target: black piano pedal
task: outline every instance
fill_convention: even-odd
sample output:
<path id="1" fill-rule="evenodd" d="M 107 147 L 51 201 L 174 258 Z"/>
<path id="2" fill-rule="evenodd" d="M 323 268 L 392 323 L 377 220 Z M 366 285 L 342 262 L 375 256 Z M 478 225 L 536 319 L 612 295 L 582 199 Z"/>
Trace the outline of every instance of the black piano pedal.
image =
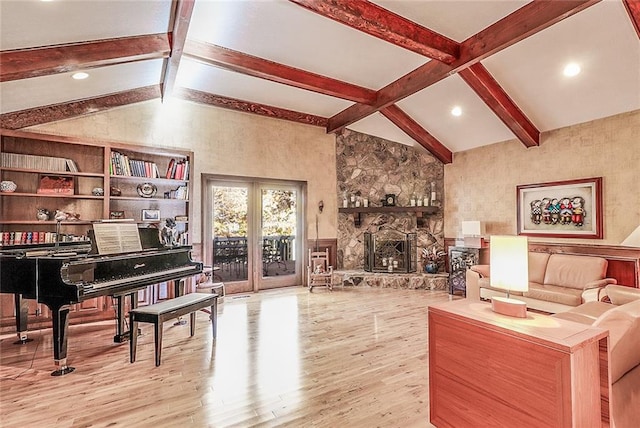
<path id="1" fill-rule="evenodd" d="M 71 373 L 76 369 L 74 367 L 66 366 L 66 358 L 64 359 L 55 361 L 56 366 L 60 367 L 59 368 L 51 373 L 51 376 L 62 376 Z"/>
<path id="2" fill-rule="evenodd" d="M 126 331 L 126 332 L 119 334 L 114 335 L 114 339 L 113 339 L 115 343 L 123 343 L 129 341 L 130 335 L 129 331 Z M 142 335 L 141 334 L 141 330 L 142 329 L 138 328 L 138 336 Z"/>
<path id="3" fill-rule="evenodd" d="M 25 332 L 20 332 L 16 335 L 18 336 L 18 340 L 12 343 L 15 345 L 22 345 L 27 343 L 33 341 L 33 339 L 27 337 L 27 333 Z"/>

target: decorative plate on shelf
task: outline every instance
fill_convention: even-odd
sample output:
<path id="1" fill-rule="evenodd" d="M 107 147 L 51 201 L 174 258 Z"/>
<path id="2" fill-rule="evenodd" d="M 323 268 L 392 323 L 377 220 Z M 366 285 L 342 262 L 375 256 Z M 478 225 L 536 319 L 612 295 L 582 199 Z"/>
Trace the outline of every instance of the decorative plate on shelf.
<path id="1" fill-rule="evenodd" d="M 8 181 L 2 181 L 0 184 L 0 191 L 8 193 L 15 192 L 17 188 L 17 186 L 15 182 L 6 180 Z"/>
<path id="2" fill-rule="evenodd" d="M 142 197 L 149 198 L 153 197 L 156 193 L 158 188 L 154 185 L 150 183 L 142 183 L 137 186 L 137 193 Z"/>

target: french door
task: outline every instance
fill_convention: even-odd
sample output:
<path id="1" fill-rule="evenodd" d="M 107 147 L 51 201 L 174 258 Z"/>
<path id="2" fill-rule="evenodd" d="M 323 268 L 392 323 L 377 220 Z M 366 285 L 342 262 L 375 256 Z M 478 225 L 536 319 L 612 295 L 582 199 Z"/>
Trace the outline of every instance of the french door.
<path id="1" fill-rule="evenodd" d="M 202 178 L 205 198 L 203 202 L 204 236 L 210 239 L 203 243 L 205 263 L 214 267 L 214 279 L 225 282 L 226 293 L 236 293 L 256 291 L 271 288 L 298 285 L 302 284 L 303 202 L 303 183 L 210 176 Z"/>

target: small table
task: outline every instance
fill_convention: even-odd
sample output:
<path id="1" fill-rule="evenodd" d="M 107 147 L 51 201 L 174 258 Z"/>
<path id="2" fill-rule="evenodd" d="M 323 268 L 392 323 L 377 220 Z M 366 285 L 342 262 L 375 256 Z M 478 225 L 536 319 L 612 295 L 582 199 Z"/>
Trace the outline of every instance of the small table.
<path id="1" fill-rule="evenodd" d="M 531 312 L 527 312 L 527 318 L 515 318 L 494 313 L 489 304 L 464 299 L 433 305 L 428 308 L 430 420 L 437 427 L 488 426 L 564 427 L 601 427 L 601 421 L 608 423 L 609 407 L 608 346 L 608 331 L 598 328 Z"/>

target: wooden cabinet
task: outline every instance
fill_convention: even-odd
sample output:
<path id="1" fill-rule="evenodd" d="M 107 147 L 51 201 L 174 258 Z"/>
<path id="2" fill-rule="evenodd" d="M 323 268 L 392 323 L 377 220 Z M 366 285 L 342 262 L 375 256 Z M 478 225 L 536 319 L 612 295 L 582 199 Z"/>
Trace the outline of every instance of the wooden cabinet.
<path id="1" fill-rule="evenodd" d="M 608 331 L 586 325 L 529 312 L 526 318 L 513 318 L 494 313 L 489 304 L 464 299 L 430 306 L 428 317 L 429 351 L 429 399 L 431 423 L 439 427 L 472 427 L 483 426 L 506 427 L 595 427 L 608 426 L 609 400 Z"/>
<path id="2" fill-rule="evenodd" d="M 193 163 L 193 153 L 189 151 L 123 144 L 118 142 L 91 140 L 10 130 L 0 130 L 0 180 L 14 182 L 17 186 L 14 192 L 0 192 L 0 228 L 2 232 L 1 248 L 9 248 L 16 243 L 45 243 L 45 239 L 53 239 L 59 226 L 60 240 L 82 240 L 87 238 L 92 222 L 117 217 L 133 219 L 142 227 L 158 227 L 162 220 L 169 219 L 176 221 L 180 244 L 191 244 L 189 224 L 192 214 L 190 199 L 192 192 L 191 170 Z M 97 298 L 74 306 L 71 310 L 71 319 L 93 320 L 113 317 L 112 298 Z M 0 298 L 0 327 L 13 326 L 13 295 L 3 294 Z M 32 303 L 29 310 L 29 322 L 38 325 L 48 322 L 48 311 L 46 307 Z M 153 302 L 166 294 L 163 286 L 140 291 L 141 300 Z M 43 194 L 44 176 L 50 182 L 60 181 L 71 185 L 71 190 L 51 188 Z M 53 215 L 57 209 L 70 215 L 58 225 Z M 37 213 L 42 208 L 51 213 L 48 219 L 39 219 Z"/>

